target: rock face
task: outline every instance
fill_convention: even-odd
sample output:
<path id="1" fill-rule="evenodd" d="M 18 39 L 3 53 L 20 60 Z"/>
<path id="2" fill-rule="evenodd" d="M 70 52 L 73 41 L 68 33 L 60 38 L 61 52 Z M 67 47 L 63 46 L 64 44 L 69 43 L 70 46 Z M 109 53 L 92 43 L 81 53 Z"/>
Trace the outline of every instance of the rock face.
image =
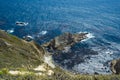
<path id="1" fill-rule="evenodd" d="M 111 68 L 112 72 L 116 74 L 120 74 L 120 59 L 116 60 L 113 60 L 111 63 Z"/>
<path id="2" fill-rule="evenodd" d="M 85 36 L 89 33 L 83 33 L 77 34 L 79 33 L 74 34 L 68 33 L 64 33 L 64 34 L 57 37 L 56 37 L 49 42 L 45 44 L 43 44 L 43 46 L 51 50 L 64 50 L 65 47 L 69 47 L 78 42 L 82 40 L 88 38 Z"/>

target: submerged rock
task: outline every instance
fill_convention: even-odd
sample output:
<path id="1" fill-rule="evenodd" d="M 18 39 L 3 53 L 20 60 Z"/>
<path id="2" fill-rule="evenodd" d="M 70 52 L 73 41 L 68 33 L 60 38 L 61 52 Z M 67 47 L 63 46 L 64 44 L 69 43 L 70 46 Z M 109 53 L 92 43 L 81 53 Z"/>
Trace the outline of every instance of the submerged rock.
<path id="1" fill-rule="evenodd" d="M 43 44 L 43 46 L 51 50 L 64 50 L 65 47 L 69 47 L 78 42 L 82 40 L 87 38 L 86 34 L 89 34 L 87 33 L 79 33 L 81 34 L 77 33 L 73 34 L 69 33 L 64 33 L 64 34 L 57 37 L 56 37 L 49 42 L 45 44 Z"/>

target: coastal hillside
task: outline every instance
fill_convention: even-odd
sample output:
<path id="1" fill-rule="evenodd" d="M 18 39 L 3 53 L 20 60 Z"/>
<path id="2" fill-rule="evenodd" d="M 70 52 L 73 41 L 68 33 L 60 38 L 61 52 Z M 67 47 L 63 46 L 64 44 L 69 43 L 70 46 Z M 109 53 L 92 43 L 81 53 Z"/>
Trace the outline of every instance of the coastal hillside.
<path id="1" fill-rule="evenodd" d="M 85 74 L 83 75 L 68 71 L 55 64 L 53 60 L 52 59 L 52 54 L 48 54 L 50 53 L 45 49 L 46 47 L 50 49 L 50 50 L 54 49 L 59 50 L 63 49 L 63 47 L 69 46 L 70 48 L 70 45 L 82 40 L 82 38 L 85 39 L 85 36 L 86 32 L 84 35 L 82 34 L 72 34 L 72 35 L 67 33 L 62 35 L 63 36 L 57 37 L 44 45 L 41 46 L 34 42 L 35 41 L 28 42 L 24 40 L 18 38 L 1 30 L 0 31 L 0 80 L 119 80 L 120 78 L 120 76 L 118 75 L 89 75 Z M 69 38 L 71 38 L 70 43 L 69 40 L 65 41 L 64 40 L 66 37 Z M 62 41 L 61 43 L 62 39 L 67 45 L 61 45 Z M 70 35 L 69 36 L 69 37 L 66 36 Z M 83 35 L 84 37 L 82 37 Z M 64 36 L 64 39 L 63 38 Z"/>
<path id="2" fill-rule="evenodd" d="M 40 46 L 38 51 L 38 49 L 34 42 L 28 42 L 20 39 L 10 34 L 8 34 L 5 32 L 0 30 L 0 69 L 5 68 L 11 68 L 9 69 L 15 68 L 19 68 L 23 67 L 24 68 L 28 68 L 37 66 L 44 61 L 41 60 L 41 59 L 43 55 L 43 51 L 41 47 Z"/>

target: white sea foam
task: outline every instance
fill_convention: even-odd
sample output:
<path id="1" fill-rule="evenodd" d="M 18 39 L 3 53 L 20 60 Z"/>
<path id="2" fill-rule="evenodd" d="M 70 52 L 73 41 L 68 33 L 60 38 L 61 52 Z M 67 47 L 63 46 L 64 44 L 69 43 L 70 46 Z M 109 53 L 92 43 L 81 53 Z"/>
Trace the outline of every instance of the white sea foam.
<path id="1" fill-rule="evenodd" d="M 96 37 L 91 33 L 89 33 L 85 36 L 90 39 Z"/>
<path id="2" fill-rule="evenodd" d="M 112 72 L 110 70 L 110 66 L 109 68 L 110 65 L 105 62 L 113 60 L 112 56 L 111 56 L 113 53 L 113 51 L 109 50 L 96 49 L 97 52 L 99 52 L 98 55 L 91 55 L 90 59 L 86 59 L 84 63 L 80 63 L 80 64 L 74 66 L 73 69 L 74 70 L 84 74 L 88 73 L 89 74 L 94 74 L 96 72 L 100 74 L 111 74 Z M 102 65 L 106 63 L 108 65 Z"/>
<path id="3" fill-rule="evenodd" d="M 64 51 L 65 53 L 70 52 L 70 48 L 72 47 L 64 47 L 63 53 Z"/>
<path id="4" fill-rule="evenodd" d="M 12 29 L 6 31 L 9 33 L 13 33 L 14 31 L 13 27 Z"/>
<path id="5" fill-rule="evenodd" d="M 27 35 L 22 37 L 25 38 L 34 39 L 34 37 L 30 35 Z"/>
<path id="6" fill-rule="evenodd" d="M 43 31 L 38 34 L 44 35 L 47 34 L 47 31 Z"/>
<path id="7" fill-rule="evenodd" d="M 87 38 L 81 41 L 86 41 L 90 39 L 96 37 L 92 34 L 94 33 L 83 32 L 79 32 L 79 34 L 82 33 L 88 33 L 86 36 Z"/>
<path id="8" fill-rule="evenodd" d="M 32 36 L 28 35 L 27 36 L 28 38 L 33 39 L 34 39 Z"/>

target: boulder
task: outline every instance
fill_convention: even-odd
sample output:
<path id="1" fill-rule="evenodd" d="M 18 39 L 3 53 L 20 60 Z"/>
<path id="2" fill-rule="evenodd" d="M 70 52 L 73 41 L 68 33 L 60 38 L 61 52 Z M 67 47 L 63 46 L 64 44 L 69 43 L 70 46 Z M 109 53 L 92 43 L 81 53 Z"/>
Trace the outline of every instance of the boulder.
<path id="1" fill-rule="evenodd" d="M 116 59 L 118 60 L 113 60 L 111 63 L 111 68 L 112 72 L 116 74 L 120 74 L 120 59 Z"/>

